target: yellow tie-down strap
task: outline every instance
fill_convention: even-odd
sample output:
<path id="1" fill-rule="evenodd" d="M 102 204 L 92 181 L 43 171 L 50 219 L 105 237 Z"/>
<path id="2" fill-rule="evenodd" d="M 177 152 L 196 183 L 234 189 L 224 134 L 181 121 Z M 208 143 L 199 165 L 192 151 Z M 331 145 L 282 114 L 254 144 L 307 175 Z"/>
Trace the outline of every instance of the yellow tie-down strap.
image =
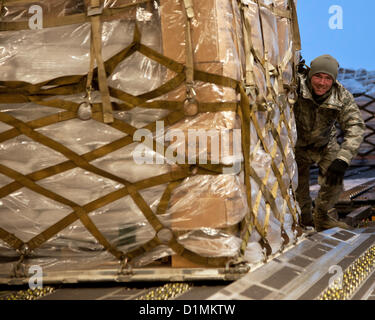
<path id="1" fill-rule="evenodd" d="M 169 173 L 132 183 L 90 164 L 94 160 L 109 154 L 134 142 L 133 138 L 136 128 L 115 118 L 105 122 L 104 117 L 109 110 L 103 107 L 103 102 L 92 104 L 93 119 L 124 132 L 126 136 L 84 154 L 79 155 L 62 144 L 42 134 L 36 130 L 45 126 L 77 118 L 79 104 L 51 97 L 68 95 L 85 92 L 88 81 L 98 88 L 98 82 L 103 82 L 103 72 L 97 66 L 85 75 L 76 75 L 61 77 L 37 84 L 32 84 L 19 81 L 0 81 L 0 103 L 19 103 L 32 102 L 43 106 L 64 109 L 60 113 L 25 122 L 18 119 L 4 112 L 0 112 L 0 120 L 13 128 L 0 133 L 0 143 L 22 134 L 64 155 L 68 160 L 47 168 L 24 175 L 4 165 L 0 165 L 0 173 L 12 179 L 12 182 L 0 188 L 0 199 L 24 187 L 70 207 L 71 213 L 25 243 L 4 229 L 0 228 L 0 239 L 16 250 L 24 248 L 34 250 L 79 219 L 104 248 L 119 260 L 131 262 L 133 258 L 158 246 L 163 242 L 156 236 L 148 242 L 129 252 L 123 252 L 107 240 L 89 217 L 89 213 L 126 196 L 130 196 L 134 201 L 156 233 L 164 228 L 158 217 L 166 212 L 173 190 L 183 182 L 185 178 L 195 175 L 220 174 L 224 165 L 209 164 L 181 165 Z M 261 128 L 255 115 L 255 110 L 268 110 L 262 105 L 258 105 L 250 99 L 246 90 L 246 84 L 230 78 L 194 69 L 187 73 L 186 65 L 173 60 L 141 44 L 141 34 L 136 26 L 133 41 L 129 46 L 102 63 L 107 80 L 120 62 L 138 52 L 159 63 L 177 74 L 173 78 L 156 89 L 141 95 L 135 96 L 123 91 L 108 86 L 109 97 L 120 99 L 121 103 L 111 103 L 113 110 L 130 110 L 136 107 L 165 109 L 171 112 L 160 120 L 170 126 L 186 118 L 183 101 L 150 101 L 186 84 L 187 78 L 193 76 L 193 80 L 214 84 L 235 89 L 240 97 L 239 103 L 201 103 L 197 101 L 198 113 L 230 111 L 236 112 L 241 119 L 243 166 L 248 206 L 248 213 L 240 224 L 240 235 L 243 241 L 237 257 L 243 256 L 252 231 L 256 229 L 261 236 L 261 243 L 268 255 L 272 254 L 267 239 L 267 231 L 271 210 L 281 223 L 281 236 L 288 242 L 283 226 L 284 217 L 287 207 L 294 217 L 294 228 L 298 229 L 298 223 L 295 198 L 289 196 L 290 185 L 284 185 L 282 176 L 286 171 L 291 179 L 280 137 L 282 122 L 286 127 L 291 140 L 291 126 L 287 123 L 283 105 L 279 105 L 273 89 L 268 97 L 274 102 L 273 106 L 280 108 L 280 123 L 276 126 L 272 123 L 266 128 Z M 78 167 L 122 184 L 122 188 L 82 206 L 37 184 L 41 180 Z M 229 261 L 233 261 L 233 257 L 203 257 L 185 248 L 177 241 L 178 233 L 171 231 L 172 236 L 167 244 L 176 253 L 195 263 L 216 267 L 223 266 Z M 271 167 L 267 168 L 265 178 L 261 179 L 251 166 L 252 156 L 261 147 L 273 157 Z M 167 184 L 155 214 L 151 209 L 139 192 L 149 187 Z M 258 221 L 260 199 L 264 197 L 266 204 L 266 212 L 263 226 Z M 256 146 L 251 146 L 250 125 L 254 127 L 259 141 Z M 282 194 L 285 202 L 283 208 L 278 208 L 275 201 L 278 190 Z M 276 141 L 271 149 L 267 144 L 265 137 L 269 130 Z M 277 180 L 270 191 L 266 186 L 272 170 Z M 253 200 L 251 191 L 251 178 L 259 187 L 259 192 Z M 152 132 L 156 132 L 156 122 L 143 126 Z M 278 167 L 274 160 L 279 152 L 283 160 L 282 164 Z M 154 140 L 155 153 L 160 150 Z M 278 88 L 278 93 L 283 93 L 284 88 Z M 102 77 L 98 76 L 101 71 Z"/>

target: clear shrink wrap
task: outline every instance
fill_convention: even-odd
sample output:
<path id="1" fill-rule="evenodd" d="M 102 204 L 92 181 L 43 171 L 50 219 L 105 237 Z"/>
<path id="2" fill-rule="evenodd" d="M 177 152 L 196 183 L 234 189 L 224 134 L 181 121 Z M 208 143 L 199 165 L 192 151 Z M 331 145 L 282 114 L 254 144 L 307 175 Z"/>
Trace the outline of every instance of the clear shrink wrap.
<path id="1" fill-rule="evenodd" d="M 118 261 L 139 267 L 158 262 L 165 257 L 172 256 L 172 267 L 206 265 L 220 266 L 242 255 L 250 263 L 258 262 L 267 254 L 274 254 L 296 238 L 299 209 L 294 196 L 297 174 L 293 150 L 296 132 L 289 92 L 293 82 L 294 54 L 290 1 L 215 0 L 199 1 L 162 0 L 154 1 L 104 0 L 98 10 L 101 23 L 101 56 L 107 75 L 106 83 L 111 99 L 113 122 L 102 120 L 105 104 L 100 73 L 101 62 L 93 39 L 95 15 L 90 14 L 94 1 L 41 0 L 32 2 L 5 2 L 0 27 L 0 90 L 0 258 L 0 274 L 11 274 L 20 255 L 29 263 L 41 265 L 46 271 L 99 269 L 118 266 Z M 240 91 L 249 68 L 249 56 L 257 98 Z M 189 140 L 189 132 L 211 132 L 218 134 L 218 140 Z M 243 163 L 235 173 L 226 173 L 222 168 L 233 165 L 233 160 Z M 249 100 L 250 110 L 248 119 L 240 109 L 244 98 Z M 84 118 L 80 112 L 83 101 L 91 106 Z M 191 100 L 197 104 L 193 112 L 185 107 Z M 251 53 L 245 47 L 246 38 L 251 44 Z M 189 82 L 189 71 L 193 72 L 193 83 Z M 246 19 L 251 27 L 244 29 Z"/>

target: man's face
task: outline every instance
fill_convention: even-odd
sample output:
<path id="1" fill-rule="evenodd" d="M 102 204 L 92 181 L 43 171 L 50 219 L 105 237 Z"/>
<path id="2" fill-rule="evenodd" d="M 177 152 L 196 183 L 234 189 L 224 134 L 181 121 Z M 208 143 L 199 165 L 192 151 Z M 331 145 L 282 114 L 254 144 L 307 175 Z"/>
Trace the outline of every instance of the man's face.
<path id="1" fill-rule="evenodd" d="M 328 92 L 331 88 L 333 84 L 333 80 L 331 76 L 327 74 L 323 73 L 316 73 L 318 74 L 314 74 L 311 78 L 311 82 L 312 88 L 315 94 L 319 96 L 321 96 Z"/>

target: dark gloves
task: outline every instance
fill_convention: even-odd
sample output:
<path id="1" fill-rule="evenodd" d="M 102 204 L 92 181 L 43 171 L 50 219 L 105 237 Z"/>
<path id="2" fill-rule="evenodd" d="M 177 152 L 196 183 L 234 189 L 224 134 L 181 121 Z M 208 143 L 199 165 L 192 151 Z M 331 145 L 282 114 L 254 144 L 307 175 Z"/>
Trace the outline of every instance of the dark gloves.
<path id="1" fill-rule="evenodd" d="M 297 65 L 297 69 L 298 73 L 303 74 L 307 74 L 309 71 L 309 67 L 305 64 L 305 60 L 300 55 L 300 60 L 298 64 Z"/>
<path id="2" fill-rule="evenodd" d="M 326 183 L 329 185 L 338 185 L 342 183 L 345 172 L 348 166 L 348 164 L 344 161 L 339 159 L 335 159 L 331 164 L 328 169 L 326 175 Z"/>

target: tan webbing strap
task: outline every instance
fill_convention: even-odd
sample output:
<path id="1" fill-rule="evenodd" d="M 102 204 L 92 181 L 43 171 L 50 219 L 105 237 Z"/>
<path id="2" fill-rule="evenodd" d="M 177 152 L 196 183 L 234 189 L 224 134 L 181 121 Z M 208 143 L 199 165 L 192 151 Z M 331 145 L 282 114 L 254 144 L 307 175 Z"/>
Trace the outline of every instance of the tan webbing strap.
<path id="1" fill-rule="evenodd" d="M 146 202 L 143 198 L 135 188 L 134 186 L 128 186 L 128 190 L 130 195 L 135 203 L 136 203 L 138 207 L 142 212 L 147 220 L 151 225 L 154 229 L 157 232 L 162 229 L 163 229 L 163 224 L 162 224 Z"/>
<path id="2" fill-rule="evenodd" d="M 168 207 L 170 199 L 171 199 L 172 193 L 183 181 L 183 179 L 180 179 L 182 180 L 170 182 L 167 186 L 161 198 L 157 208 L 156 213 L 159 215 L 161 215 L 165 213 Z"/>
<path id="3" fill-rule="evenodd" d="M 133 108 L 146 102 L 144 100 L 132 95 L 125 92 L 121 90 L 111 87 L 109 87 L 109 91 L 111 95 L 112 96 L 123 101 L 131 108 Z"/>
<path id="4" fill-rule="evenodd" d="M 268 53 L 266 49 L 265 52 L 265 59 L 264 57 L 265 63 L 265 68 L 266 72 L 265 73 L 266 77 L 267 91 L 267 96 L 266 98 L 267 102 L 274 101 L 275 95 L 276 97 L 276 92 L 271 82 L 271 68 L 273 68 L 272 64 L 270 63 L 269 62 L 268 57 Z"/>
<path id="5" fill-rule="evenodd" d="M 150 100 L 163 95 L 179 87 L 186 80 L 186 76 L 185 73 L 178 73 L 177 75 L 159 87 L 153 90 L 143 94 L 139 95 L 138 97 L 145 100 Z"/>
<path id="6" fill-rule="evenodd" d="M 21 184 L 26 187 L 38 193 L 55 201 L 57 201 L 69 206 L 72 207 L 77 206 L 74 203 L 50 191 L 49 191 L 42 187 L 34 183 L 34 182 L 23 175 L 19 173 L 12 169 L 8 168 L 5 166 L 0 164 L 0 173 L 1 173 L 13 179 Z"/>
<path id="7" fill-rule="evenodd" d="M 83 23 L 87 21 L 87 18 L 85 14 L 75 14 L 70 16 L 60 17 L 55 17 L 52 19 L 47 18 L 43 19 L 43 28 L 55 27 L 74 24 Z M 24 21 L 0 21 L 0 31 L 13 31 L 26 30 L 30 29 L 28 20 Z"/>
<path id="8" fill-rule="evenodd" d="M 53 124 L 64 121 L 69 120 L 76 118 L 76 113 L 74 112 L 68 111 L 66 112 L 62 112 L 48 116 L 35 120 L 33 120 L 27 123 L 28 126 L 33 129 L 36 129 Z M 15 128 L 8 130 L 1 133 L 0 134 L 0 143 L 5 141 L 16 137 L 20 135 L 20 132 Z"/>
<path id="9" fill-rule="evenodd" d="M 111 126 L 112 127 L 131 136 L 133 136 L 137 129 L 137 128 L 134 127 L 130 125 L 123 121 L 116 119 L 114 119 L 114 122 L 110 124 Z"/>
<path id="10" fill-rule="evenodd" d="M 258 136 L 262 143 L 263 147 L 266 152 L 266 153 L 270 154 L 272 159 L 271 164 L 272 169 L 279 185 L 281 193 L 284 199 L 286 199 L 288 203 L 288 206 L 290 210 L 290 212 L 294 212 L 292 206 L 290 202 L 290 198 L 288 192 L 285 188 L 283 184 L 282 177 L 279 170 L 274 161 L 274 153 L 275 153 L 277 149 L 275 148 L 277 144 L 274 145 L 274 147 L 273 151 L 269 150 L 269 149 L 265 141 L 261 130 L 257 121 L 257 120 L 254 115 L 252 115 L 254 126 L 257 132 Z"/>
<path id="11" fill-rule="evenodd" d="M 28 175 L 27 174 L 27 178 L 32 179 L 30 180 L 36 181 L 67 171 L 71 169 L 73 169 L 77 166 L 72 162 L 74 161 L 66 161 L 66 162 L 35 172 Z M 13 182 L 0 188 L 0 198 L 4 197 L 18 190 L 23 187 L 23 185 L 18 183 L 19 182 Z"/>
<path id="12" fill-rule="evenodd" d="M 54 86 L 59 87 L 57 86 L 77 85 L 84 82 L 85 76 L 83 75 L 70 75 L 66 76 L 63 76 L 52 79 L 44 82 L 42 86 L 39 84 L 37 85 L 41 88 L 43 87 Z M 34 93 L 35 95 L 35 92 L 30 91 L 30 93 Z M 31 87 L 34 85 L 30 84 L 29 86 Z"/>
<path id="13" fill-rule="evenodd" d="M 112 74 L 118 65 L 124 60 L 129 57 L 138 50 L 139 46 L 139 43 L 133 42 L 130 45 L 119 52 L 107 60 L 105 62 L 105 69 L 107 72 L 107 74 Z"/>
<path id="14" fill-rule="evenodd" d="M 130 183 L 124 179 L 118 177 L 94 166 L 89 163 L 85 158 L 80 156 L 63 145 L 35 131 L 26 125 L 24 122 L 4 113 L 0 113 L 0 120 L 8 124 L 17 128 L 21 132 L 32 139 L 62 154 L 76 164 L 76 166 L 80 167 L 89 171 L 107 178 L 116 181 L 125 185 Z"/>
<path id="15" fill-rule="evenodd" d="M 28 103 L 29 101 L 28 96 L 23 94 L 14 94 L 0 93 L 0 103 L 11 103 L 9 104 L 16 103 Z"/>
<path id="16" fill-rule="evenodd" d="M 240 83 L 240 82 L 228 77 L 218 75 L 198 70 L 195 70 L 194 75 L 194 79 L 198 81 L 206 82 L 214 84 L 221 86 L 228 87 L 233 89 L 237 89 L 237 88 Z"/>
<path id="17" fill-rule="evenodd" d="M 72 76 L 65 76 L 46 81 L 36 84 L 32 84 L 24 82 L 18 81 L 3 81 L 2 84 L 5 87 L 0 87 L 0 103 L 8 103 L 8 101 L 14 101 L 15 103 L 22 102 L 28 102 L 32 94 L 35 98 L 38 95 L 64 95 L 76 93 L 83 91 L 85 86 L 84 83 L 85 76 L 74 75 Z"/>
<path id="18" fill-rule="evenodd" d="M 260 2 L 260 6 L 265 8 L 272 12 L 275 15 L 281 18 L 285 18 L 290 19 L 292 18 L 291 12 L 287 10 L 280 8 L 275 7 L 274 3 L 272 3 L 269 5 L 266 4 L 262 2 L 261 4 Z"/>
<path id="19" fill-rule="evenodd" d="M 133 259 L 153 249 L 159 245 L 161 244 L 157 236 L 155 236 L 155 237 L 144 244 L 138 248 L 133 250 L 126 253 L 126 257 Z"/>
<path id="20" fill-rule="evenodd" d="M 271 153 L 272 161 L 271 165 L 277 178 L 282 196 L 287 203 L 290 211 L 293 215 L 294 220 L 296 220 L 296 210 L 292 208 L 291 201 L 287 188 L 282 182 L 282 173 L 285 168 L 291 182 L 292 177 L 288 167 L 287 168 L 287 163 L 285 154 L 280 138 L 282 119 L 283 116 L 281 111 L 280 120 L 277 129 L 271 122 L 271 133 L 276 143 L 273 148 Z M 277 151 L 277 147 L 278 145 L 283 161 L 281 164 L 281 171 L 277 168 L 273 161 Z M 265 143 L 261 137 L 262 144 Z M 283 214 L 280 218 L 283 219 Z M 267 150 L 266 146 L 264 150 Z"/>
<path id="21" fill-rule="evenodd" d="M 292 43 L 290 43 L 287 51 L 283 59 L 280 64 L 276 67 L 277 79 L 277 90 L 276 90 L 279 99 L 284 99 L 285 94 L 286 95 L 284 86 L 283 75 L 287 67 L 289 62 L 293 59 L 293 48 Z M 281 101 L 281 103 L 279 103 L 280 108 L 283 109 L 285 104 L 285 101 Z M 276 86 L 276 81 L 275 84 Z"/>
<path id="22" fill-rule="evenodd" d="M 287 118 L 285 114 L 285 109 L 283 109 L 281 113 L 281 114 L 283 118 L 283 122 L 287 130 L 288 137 L 290 142 L 292 143 L 293 141 L 291 125 L 292 124 L 287 121 Z"/>
<path id="23" fill-rule="evenodd" d="M 84 160 L 90 162 L 98 158 L 102 157 L 106 155 L 130 144 L 134 142 L 132 136 L 126 136 L 110 143 L 97 149 L 82 155 L 81 156 Z M 50 176 L 61 173 L 76 167 L 75 163 L 72 161 L 67 161 L 62 163 L 46 168 L 30 174 L 27 177 L 35 181 L 50 177 Z M 23 186 L 14 182 L 0 188 L 0 198 L 5 196 L 17 190 Z M 179 112 L 173 112 L 160 121 L 165 121 L 169 126 L 179 121 L 185 117 Z M 151 130 L 156 130 L 156 126 L 152 123 L 143 128 Z M 187 168 L 182 171 L 186 172 Z M 10 131 L 14 129 L 8 130 Z"/>
<path id="24" fill-rule="evenodd" d="M 43 28 L 57 27 L 60 26 L 76 24 L 84 23 L 90 21 L 89 17 L 84 13 L 75 14 L 61 17 L 55 17 L 47 18 L 49 17 L 44 18 L 43 23 Z M 151 2 L 151 0 L 132 0 L 132 3 L 127 3 L 111 8 L 103 8 L 101 13 L 105 21 L 114 16 L 120 15 L 123 13 L 127 13 L 129 7 L 136 6 L 143 3 Z M 0 21 L 0 31 L 10 31 L 27 30 L 29 29 L 29 25 L 28 21 Z M 23 3 L 34 2 L 35 4 L 35 1 L 23 1 Z"/>
<path id="25" fill-rule="evenodd" d="M 172 111 L 165 119 L 167 124 L 171 125 L 185 118 L 181 102 L 167 101 L 147 101 L 160 96 L 178 87 L 185 81 L 191 83 L 195 80 L 212 83 L 234 89 L 241 94 L 241 103 L 220 103 L 216 104 L 200 103 L 198 112 L 237 111 L 240 116 L 242 124 L 242 147 L 244 155 L 245 184 L 249 210 L 242 224 L 243 241 L 240 252 L 245 251 L 253 225 L 251 219 L 259 206 L 260 197 L 252 206 L 250 176 L 256 181 L 266 201 L 265 223 L 261 226 L 255 221 L 255 226 L 262 236 L 261 244 L 270 254 L 270 247 L 266 238 L 271 209 L 283 221 L 286 205 L 290 206 L 290 200 L 285 202 L 281 215 L 276 205 L 275 200 L 279 184 L 283 197 L 287 191 L 283 188 L 282 173 L 285 166 L 278 169 L 274 161 L 275 153 L 281 142 L 279 138 L 273 146 L 272 155 L 272 166 L 268 169 L 267 180 L 272 167 L 277 180 L 271 191 L 266 189 L 266 181 L 260 180 L 250 165 L 250 123 L 253 121 L 261 142 L 266 152 L 270 152 L 251 112 L 253 108 L 241 83 L 233 79 L 205 72 L 194 70 L 193 51 L 191 37 L 190 20 L 194 14 L 191 0 L 182 0 L 188 17 L 186 34 L 191 40 L 186 42 L 186 48 L 191 54 L 189 58 L 187 53 L 186 66 L 164 56 L 140 43 L 141 36 L 138 27 L 135 27 L 133 43 L 129 46 L 102 64 L 102 71 L 97 60 L 98 51 L 101 55 L 101 9 L 99 0 L 90 1 L 95 13 L 89 16 L 92 26 L 92 37 L 95 29 L 98 40 L 92 39 L 92 49 L 99 67 L 94 70 L 92 62 L 88 76 L 71 76 L 77 78 L 58 78 L 35 86 L 20 82 L 14 82 L 7 88 L 0 88 L 0 102 L 12 97 L 19 101 L 31 101 L 47 106 L 60 108 L 68 111 L 25 123 L 9 116 L 0 115 L 0 120 L 15 127 L 0 134 L 0 139 L 8 139 L 22 133 L 66 156 L 69 160 L 54 166 L 20 177 L 15 181 L 0 189 L 0 195 L 5 195 L 26 185 L 47 195 L 54 196 L 47 190 L 37 188 L 36 181 L 44 178 L 79 166 L 94 173 L 124 184 L 125 188 L 121 189 L 81 207 L 72 207 L 75 211 L 30 241 L 31 245 L 38 246 L 80 217 L 88 230 L 98 238 L 100 243 L 120 259 L 124 257 L 123 253 L 119 252 L 103 237 L 88 217 L 88 213 L 129 194 L 156 231 L 160 230 L 163 226 L 139 193 L 139 189 L 169 183 L 158 206 L 158 214 L 166 212 L 172 191 L 185 177 L 190 176 L 189 166 L 182 166 L 174 172 L 144 180 L 131 184 L 127 181 L 95 167 L 88 163 L 93 160 L 119 149 L 133 142 L 132 136 L 135 132 L 135 128 L 119 120 L 113 120 L 111 126 L 129 135 L 80 156 L 56 142 L 34 131 L 36 129 L 57 121 L 71 119 L 77 106 L 70 104 L 59 106 L 59 101 L 41 101 L 37 94 L 47 95 L 52 94 L 69 94 L 84 89 L 86 80 L 89 84 L 95 72 L 99 74 L 99 88 L 101 82 L 106 81 L 106 70 L 111 73 L 121 61 L 137 51 L 177 73 L 175 77 L 155 90 L 138 96 L 134 96 L 113 88 L 107 90 L 110 104 L 109 90 L 114 96 L 123 97 L 124 105 L 115 104 L 121 110 L 129 110 L 136 107 L 168 109 Z M 228 257 L 222 258 L 205 258 L 191 252 L 178 243 L 174 233 L 170 245 L 178 254 L 198 263 L 221 266 L 228 261 Z M 198 165 L 196 174 L 213 174 L 222 173 L 222 165 Z M 150 250 L 161 243 L 156 237 L 129 254 Z M 271 84 L 268 61 L 265 61 L 269 102 L 274 100 L 274 88 Z M 94 120 L 105 114 L 103 99 L 103 113 L 99 104 L 93 104 Z M 155 122 L 144 127 L 154 132 L 156 128 Z M 247 56 L 247 61 L 254 63 L 255 55 Z M 272 127 L 272 135 L 279 134 L 280 124 L 279 129 Z M 247 78 L 247 84 L 252 83 L 251 74 Z M 283 162 L 286 156 L 281 149 Z M 3 97 L 1 92 L 9 96 Z M 98 21 L 95 27 L 93 21 Z"/>
<path id="26" fill-rule="evenodd" d="M 275 198 L 267 187 L 266 185 L 259 177 L 256 173 L 254 169 L 250 168 L 250 174 L 251 176 L 258 185 L 259 186 L 259 190 L 263 195 L 267 202 L 271 207 L 276 217 L 280 217 L 281 215 L 275 201 Z M 258 232 L 264 237 L 266 237 L 266 231 L 264 227 L 264 225 L 260 230 L 257 228 Z M 254 207 L 259 208 L 259 204 Z M 266 223 L 265 226 L 267 226 Z"/>
<path id="27" fill-rule="evenodd" d="M 164 101 L 159 100 L 155 101 L 147 102 L 146 103 L 136 106 L 140 108 L 157 109 L 162 109 L 172 111 L 178 110 L 182 108 L 183 106 L 183 102 L 181 101 Z"/>
<path id="28" fill-rule="evenodd" d="M 99 87 L 101 95 L 103 107 L 103 123 L 112 123 L 114 120 L 113 115 L 113 111 L 108 87 L 107 82 L 107 75 L 105 69 L 104 62 L 102 56 L 102 28 L 101 15 L 102 9 L 100 0 L 90 0 L 90 7 L 88 10 L 88 16 L 90 16 L 91 24 L 91 49 L 91 53 L 95 53 L 95 59 L 97 64 L 98 72 L 98 77 Z M 90 62 L 90 69 L 94 63 Z"/>
<path id="29" fill-rule="evenodd" d="M 232 165 L 214 164 L 204 164 L 198 163 L 197 166 L 198 166 L 198 170 L 197 174 L 202 174 L 206 175 L 215 174 L 222 174 L 223 172 L 223 168 L 227 168 L 229 169 L 233 167 Z M 187 157 L 186 160 L 187 161 L 188 161 Z"/>
<path id="30" fill-rule="evenodd" d="M 79 214 L 75 211 L 74 211 L 56 223 L 45 230 L 41 233 L 30 240 L 27 244 L 31 249 L 35 249 L 71 224 L 76 221 L 80 218 Z M 83 211 L 79 212 L 80 213 L 84 212 L 88 213 L 100 208 L 125 196 L 128 195 L 126 188 L 122 188 L 93 201 L 83 206 Z"/>
<path id="31" fill-rule="evenodd" d="M 285 114 L 285 112 L 284 109 L 281 115 L 283 119 L 283 122 L 286 128 L 288 135 L 290 143 L 292 144 L 293 138 L 292 136 L 290 127 L 288 123 Z M 291 185 L 291 187 L 293 198 L 295 205 L 293 212 L 292 212 L 295 223 L 297 219 L 297 211 L 296 207 L 297 201 L 296 194 L 294 189 Z M 292 176 L 289 167 L 289 175 L 292 180 Z"/>
<path id="32" fill-rule="evenodd" d="M 282 156 L 283 162 L 285 164 L 285 168 L 287 173 L 290 180 L 291 182 L 292 180 L 292 175 L 290 171 L 290 169 L 287 165 L 287 160 L 284 149 L 283 148 L 280 137 L 276 129 L 274 127 L 272 130 L 272 134 L 279 148 L 281 156 Z M 289 207 L 293 216 L 293 217 L 296 221 L 296 210 L 291 210 L 293 208 Z M 293 193 L 294 193 L 293 189 L 290 185 L 290 190 L 291 188 Z M 287 198 L 288 199 L 290 199 L 289 194 Z"/>
<path id="33" fill-rule="evenodd" d="M 146 218 L 156 231 L 158 231 L 163 228 L 163 226 L 139 193 L 137 191 L 129 182 L 105 171 L 93 166 L 78 155 L 64 146 L 49 138 L 39 133 L 34 131 L 23 122 L 9 115 L 4 114 L 0 114 L 0 120 L 15 127 L 23 133 L 33 139 L 61 153 L 73 161 L 76 165 L 96 174 L 121 183 L 126 186 L 130 195 L 139 208 L 143 213 Z M 105 241 L 90 223 L 91 222 L 84 218 L 89 227 L 91 228 L 93 233 L 101 240 L 103 245 L 107 245 Z M 25 181 L 23 177 L 20 183 L 24 185 L 30 182 L 29 180 Z M 56 200 L 62 202 L 62 197 Z M 109 247 L 108 250 L 112 252 L 113 249 Z M 43 194 L 47 196 L 48 192 Z M 71 207 L 74 204 L 70 204 Z"/>
<path id="34" fill-rule="evenodd" d="M 186 75 L 186 82 L 188 86 L 188 90 L 189 90 L 189 86 L 193 86 L 194 76 L 194 59 L 193 46 L 191 32 L 191 21 L 194 17 L 194 12 L 192 0 L 183 0 L 183 4 L 185 9 L 186 18 L 185 31 L 185 43 L 186 65 L 185 69 Z"/>
<path id="35" fill-rule="evenodd" d="M 70 95 L 84 92 L 86 87 L 86 85 L 83 77 L 82 79 L 83 80 L 76 84 L 59 86 L 53 88 L 47 89 L 42 89 L 36 94 L 40 95 L 51 95 L 55 96 L 60 95 Z"/>
<path id="36" fill-rule="evenodd" d="M 80 104 L 70 101 L 58 99 L 53 99 L 45 100 L 41 99 L 38 97 L 34 96 L 30 96 L 29 98 L 31 102 L 40 105 L 54 108 L 63 109 L 69 111 L 76 112 L 78 109 Z"/>
<path id="37" fill-rule="evenodd" d="M 100 243 L 109 251 L 117 257 L 124 255 L 117 251 L 105 238 L 99 231 L 88 216 L 86 212 L 78 204 L 42 187 L 34 182 L 23 175 L 15 171 L 0 164 L 0 173 L 1 173 L 13 179 L 24 186 L 48 198 L 61 203 L 68 206 L 72 208 L 85 226 Z"/>
<path id="38" fill-rule="evenodd" d="M 79 219 L 76 213 L 77 212 L 73 212 L 68 215 L 34 237 L 27 242 L 27 246 L 31 249 L 29 250 L 34 250 L 38 248 L 58 233 L 60 232 Z"/>
<path id="39" fill-rule="evenodd" d="M 105 249 L 117 258 L 117 259 L 122 260 L 125 254 L 121 251 L 117 249 L 115 245 L 111 244 L 103 235 L 89 217 L 84 210 L 80 209 L 79 214 L 80 219 L 86 228 L 98 241 Z"/>
<path id="40" fill-rule="evenodd" d="M 16 128 L 22 133 L 34 140 L 51 148 L 61 153 L 69 158 L 75 162 L 77 166 L 86 166 L 87 162 L 85 161 L 78 155 L 61 144 L 35 131 L 22 121 L 9 115 L 5 113 L 0 113 L 0 120 L 7 124 Z"/>
<path id="41" fill-rule="evenodd" d="M 177 73 L 179 73 L 183 72 L 185 68 L 183 64 L 176 61 L 167 57 L 152 49 L 140 43 L 139 48 L 139 52 L 146 56 L 147 57 L 157 62 L 171 70 Z"/>
<path id="42" fill-rule="evenodd" d="M 24 245 L 23 241 L 22 241 L 13 234 L 10 233 L 0 227 L 0 239 L 16 250 L 22 248 L 23 244 Z"/>
<path id="43" fill-rule="evenodd" d="M 246 191 L 246 196 L 248 207 L 248 211 L 242 224 L 241 232 L 242 238 L 242 244 L 240 248 L 240 254 L 242 257 L 245 253 L 249 239 L 252 233 L 251 215 L 253 206 L 252 202 L 251 193 L 250 170 L 250 146 L 251 142 L 250 137 L 250 102 L 248 97 L 243 87 L 239 84 L 236 90 L 240 93 L 241 99 L 240 104 L 240 108 L 238 111 L 241 121 L 241 136 L 242 150 L 244 158 L 244 176 Z"/>
<path id="44" fill-rule="evenodd" d="M 150 178 L 142 180 L 139 181 L 134 183 L 133 186 L 137 189 L 135 190 L 140 190 L 150 188 L 156 186 L 170 183 L 185 179 L 191 175 L 190 171 L 188 166 L 179 166 L 171 172 Z"/>
<path id="45" fill-rule="evenodd" d="M 86 94 L 88 97 L 91 101 L 90 94 L 91 96 L 93 77 L 94 77 L 95 59 L 96 61 L 95 55 L 95 51 L 93 43 L 93 36 L 91 32 L 90 40 L 91 38 L 90 53 L 90 57 L 89 70 L 87 75 L 86 86 Z M 96 73 L 98 68 L 95 69 Z"/>
<path id="46" fill-rule="evenodd" d="M 237 103 L 226 102 L 208 103 L 199 102 L 199 111 L 200 113 L 211 112 L 222 112 L 229 111 L 236 112 L 239 106 L 239 104 Z"/>
<path id="47" fill-rule="evenodd" d="M 297 12 L 294 0 L 289 0 L 289 7 L 291 11 L 292 15 L 292 20 L 293 38 L 293 42 L 294 46 L 297 51 L 301 50 L 301 40 L 299 27 L 298 18 Z"/>
<path id="48" fill-rule="evenodd" d="M 245 77 L 246 93 L 251 96 L 254 101 L 256 98 L 256 91 L 257 87 L 256 87 L 254 71 L 253 67 L 254 63 L 254 57 L 252 53 L 252 47 L 253 49 L 252 41 L 251 28 L 251 24 L 248 17 L 247 12 L 249 10 L 248 6 L 241 3 L 241 11 L 244 36 L 245 56 L 246 54 L 245 67 L 246 67 L 245 72 L 246 72 Z"/>
<path id="49" fill-rule="evenodd" d="M 63 85 L 76 84 L 82 80 L 85 77 L 81 75 L 70 75 L 68 76 L 64 76 L 58 77 L 54 79 L 44 81 L 36 84 L 32 84 L 27 82 L 21 81 L 0 81 L 0 92 L 7 92 L 9 93 L 14 92 L 18 92 L 14 89 L 19 89 L 30 94 L 34 94 L 38 92 L 43 86 L 58 86 Z"/>
<path id="50" fill-rule="evenodd" d="M 145 94 L 142 94 L 138 96 L 134 96 L 121 90 L 109 86 L 110 95 L 125 102 L 125 109 L 131 109 L 135 107 L 150 108 L 158 108 L 163 109 L 166 105 L 168 110 L 169 108 L 173 103 L 176 110 L 181 103 L 182 102 L 172 101 L 161 101 L 145 102 L 148 100 L 154 99 L 171 91 L 175 89 L 181 85 L 185 80 L 185 76 L 182 72 L 175 77 L 159 87 Z"/>

